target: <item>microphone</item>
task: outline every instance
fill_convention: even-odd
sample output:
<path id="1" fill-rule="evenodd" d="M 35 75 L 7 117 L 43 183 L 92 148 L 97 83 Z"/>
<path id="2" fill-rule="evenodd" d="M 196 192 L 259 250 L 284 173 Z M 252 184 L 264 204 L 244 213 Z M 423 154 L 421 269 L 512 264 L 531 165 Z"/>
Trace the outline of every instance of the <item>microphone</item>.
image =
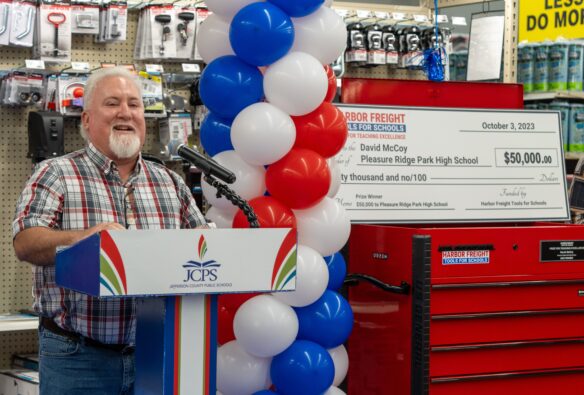
<path id="1" fill-rule="evenodd" d="M 207 175 L 213 176 L 229 184 L 236 182 L 236 177 L 234 173 L 219 164 L 212 159 L 208 158 L 184 144 L 180 144 L 177 149 L 177 154 L 181 157 L 194 165 Z"/>

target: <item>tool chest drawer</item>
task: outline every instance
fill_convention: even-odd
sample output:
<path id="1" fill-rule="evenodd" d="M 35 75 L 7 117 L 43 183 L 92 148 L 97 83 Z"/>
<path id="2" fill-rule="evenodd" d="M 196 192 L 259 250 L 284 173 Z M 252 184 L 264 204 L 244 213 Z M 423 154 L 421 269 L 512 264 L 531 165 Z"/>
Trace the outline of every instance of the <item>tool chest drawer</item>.
<path id="1" fill-rule="evenodd" d="M 501 373 L 509 372 L 543 370 L 584 366 L 584 339 L 569 339 L 548 341 L 480 344 L 458 346 L 432 347 L 430 354 L 430 374 L 431 378 L 470 375 Z"/>
<path id="2" fill-rule="evenodd" d="M 584 281 L 532 281 L 530 282 L 516 282 L 471 284 L 463 285 L 457 284 L 435 285 L 431 287 L 431 314 L 438 315 L 480 313 L 527 311 L 534 311 L 554 309 L 584 309 Z"/>

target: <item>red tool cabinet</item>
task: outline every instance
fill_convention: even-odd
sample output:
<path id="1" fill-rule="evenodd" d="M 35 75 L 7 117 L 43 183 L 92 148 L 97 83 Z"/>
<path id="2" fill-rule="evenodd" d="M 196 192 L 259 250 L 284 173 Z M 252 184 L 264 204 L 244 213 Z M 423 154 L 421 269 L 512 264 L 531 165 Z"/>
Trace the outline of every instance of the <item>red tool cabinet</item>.
<path id="1" fill-rule="evenodd" d="M 584 394 L 584 226 L 563 224 L 531 223 L 516 224 L 388 226 L 384 225 L 353 225 L 349 248 L 349 272 L 362 274 L 360 284 L 349 288 L 349 299 L 354 311 L 355 325 L 347 347 L 351 364 L 348 375 L 348 395 L 373 394 L 402 395 L 497 395 Z M 408 292 L 404 294 L 387 292 L 379 288 L 379 283 Z"/>

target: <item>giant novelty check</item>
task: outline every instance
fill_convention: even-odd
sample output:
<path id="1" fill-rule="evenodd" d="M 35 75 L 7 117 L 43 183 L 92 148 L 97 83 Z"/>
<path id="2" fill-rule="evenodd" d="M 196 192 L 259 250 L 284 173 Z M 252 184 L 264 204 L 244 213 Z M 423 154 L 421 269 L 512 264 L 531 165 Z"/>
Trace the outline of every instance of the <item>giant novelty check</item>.
<path id="1" fill-rule="evenodd" d="M 433 109 L 348 105 L 339 105 L 347 119 L 349 135 L 346 145 L 336 157 L 341 169 L 341 186 L 336 198 L 349 213 L 352 223 L 464 222 L 501 221 L 569 220 L 564 161 L 559 113 L 528 111 Z"/>

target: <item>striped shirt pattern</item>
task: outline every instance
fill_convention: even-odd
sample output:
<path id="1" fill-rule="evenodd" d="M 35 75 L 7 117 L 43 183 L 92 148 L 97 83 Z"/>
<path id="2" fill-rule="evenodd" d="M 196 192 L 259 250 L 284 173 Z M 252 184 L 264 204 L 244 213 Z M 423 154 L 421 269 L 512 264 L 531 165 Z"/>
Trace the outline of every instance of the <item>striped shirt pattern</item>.
<path id="1" fill-rule="evenodd" d="M 18 201 L 12 229 L 14 237 L 22 230 L 33 227 L 44 227 L 56 230 L 82 230 L 104 222 L 117 222 L 131 229 L 164 229 L 193 228 L 203 225 L 205 221 L 184 181 L 175 173 L 162 166 L 139 158 L 136 167 L 126 183 L 122 182 L 115 163 L 89 144 L 86 148 L 58 158 L 46 160 L 38 165 L 25 187 Z M 33 284 L 34 310 L 43 316 L 50 317 L 63 329 L 75 332 L 103 343 L 116 344 L 135 344 L 135 301 L 131 299 L 99 299 L 58 287 L 55 283 L 55 266 L 46 266 L 33 266 L 34 280 Z"/>

